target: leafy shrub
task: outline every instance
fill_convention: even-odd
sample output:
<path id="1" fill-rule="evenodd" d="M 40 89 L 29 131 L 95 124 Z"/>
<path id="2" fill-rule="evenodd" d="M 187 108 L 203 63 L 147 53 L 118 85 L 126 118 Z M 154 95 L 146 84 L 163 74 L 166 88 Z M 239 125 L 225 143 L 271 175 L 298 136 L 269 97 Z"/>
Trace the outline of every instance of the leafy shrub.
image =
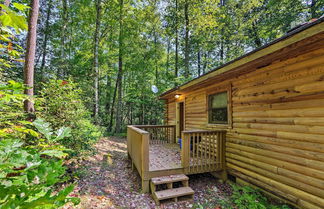
<path id="1" fill-rule="evenodd" d="M 290 207 L 286 205 L 274 204 L 270 201 L 259 191 L 247 186 L 239 186 L 231 183 L 232 190 L 231 194 L 224 194 L 224 193 L 220 196 L 219 194 L 215 194 L 215 190 L 208 190 L 208 199 L 204 202 L 195 203 L 192 208 L 195 209 L 206 209 L 210 208 L 225 209 L 290 209 Z"/>
<path id="2" fill-rule="evenodd" d="M 22 104 L 25 97 L 20 93 L 23 89 L 22 85 L 12 81 L 8 86 L 1 86 L 0 107 L 1 112 L 0 116 L 2 123 L 0 127 L 0 208 L 56 208 L 62 206 L 68 202 L 72 202 L 76 204 L 79 202 L 79 198 L 70 198 L 66 196 L 73 190 L 73 184 L 59 191 L 54 190 L 56 184 L 64 180 L 65 169 L 63 166 L 63 159 L 67 156 L 66 149 L 57 142 L 69 136 L 71 129 L 63 127 L 54 132 L 49 125 L 49 124 L 40 119 L 33 122 L 35 123 L 20 120 L 16 120 L 16 117 L 9 118 L 3 110 L 11 112 L 10 107 L 13 109 Z"/>
<path id="3" fill-rule="evenodd" d="M 90 112 L 86 108 L 82 99 L 82 92 L 72 80 L 63 81 L 61 80 L 51 80 L 45 84 L 40 92 L 39 97 L 36 101 L 36 114 L 52 124 L 55 129 L 62 125 L 72 128 L 71 135 L 60 142 L 65 146 L 73 150 L 73 155 L 81 154 L 91 150 L 92 146 L 98 139 L 101 135 L 101 130 L 91 122 Z"/>
<path id="4" fill-rule="evenodd" d="M 235 208 L 242 209 L 288 209 L 290 208 L 286 205 L 275 205 L 271 204 L 265 196 L 258 190 L 256 190 L 248 186 L 238 186 L 233 184 L 232 186 L 233 190 L 233 194 L 230 198 L 231 202 L 235 204 Z"/>
<path id="5" fill-rule="evenodd" d="M 25 16 L 25 11 L 28 7 L 22 4 L 18 3 L 12 3 L 12 8 L 8 7 L 3 4 L 0 4 L 1 9 L 0 10 L 0 38 L 1 42 L 0 47 L 1 54 L 0 55 L 0 81 L 4 80 L 8 73 L 12 73 L 12 70 L 8 70 L 6 74 L 3 69 L 9 69 L 15 66 L 14 62 L 22 62 L 21 55 L 23 51 L 22 47 L 17 44 L 17 35 L 23 31 L 27 30 L 27 22 Z"/>

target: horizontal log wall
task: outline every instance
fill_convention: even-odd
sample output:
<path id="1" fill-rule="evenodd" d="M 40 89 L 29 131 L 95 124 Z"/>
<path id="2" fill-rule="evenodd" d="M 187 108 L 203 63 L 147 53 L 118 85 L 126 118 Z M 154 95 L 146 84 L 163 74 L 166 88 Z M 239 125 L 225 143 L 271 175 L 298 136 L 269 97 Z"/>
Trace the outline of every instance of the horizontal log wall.
<path id="1" fill-rule="evenodd" d="M 249 182 L 257 185 L 260 181 L 265 184 L 265 189 L 271 192 L 271 189 L 278 190 L 295 198 L 293 202 L 302 207 L 324 207 L 324 125 L 323 121 L 324 111 L 324 58 L 324 50 L 320 49 L 290 59 L 267 66 L 248 74 L 243 75 L 232 81 L 233 128 L 227 136 L 227 149 L 226 156 L 228 168 L 250 177 Z"/>
<path id="2" fill-rule="evenodd" d="M 167 124 L 170 125 L 175 125 L 176 123 L 176 103 L 174 102 L 169 102 L 167 105 Z"/>
<path id="3" fill-rule="evenodd" d="M 225 127 L 208 125 L 207 120 L 207 95 L 211 92 L 218 91 L 225 88 L 228 84 L 232 86 L 231 104 L 232 110 L 232 128 L 227 128 L 226 157 L 227 167 L 232 174 L 252 184 L 260 187 L 267 192 L 273 193 L 303 208 L 324 208 L 324 49 L 319 49 L 282 61 L 277 61 L 272 64 L 230 80 L 190 92 L 185 95 L 185 129 L 216 129 Z M 175 114 L 169 110 L 168 121 L 175 121 Z M 170 103 L 168 109 L 172 106 L 175 112 L 175 103 Z"/>

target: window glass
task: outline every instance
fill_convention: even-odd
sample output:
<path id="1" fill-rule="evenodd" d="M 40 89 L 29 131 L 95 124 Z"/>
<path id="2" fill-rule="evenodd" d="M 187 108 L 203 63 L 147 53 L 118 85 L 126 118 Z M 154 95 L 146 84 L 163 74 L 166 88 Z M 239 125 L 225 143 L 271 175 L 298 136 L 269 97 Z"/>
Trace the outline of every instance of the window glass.
<path id="1" fill-rule="evenodd" d="M 208 99 L 209 101 L 209 123 L 218 124 L 224 124 L 228 123 L 228 109 L 227 92 L 221 92 L 223 93 L 219 93 L 212 95 L 210 95 Z"/>

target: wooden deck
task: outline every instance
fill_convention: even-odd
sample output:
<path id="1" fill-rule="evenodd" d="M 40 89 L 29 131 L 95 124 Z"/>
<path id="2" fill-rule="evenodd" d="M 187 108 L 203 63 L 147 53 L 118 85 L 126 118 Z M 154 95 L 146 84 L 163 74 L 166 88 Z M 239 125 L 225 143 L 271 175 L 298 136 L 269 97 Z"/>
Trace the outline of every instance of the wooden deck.
<path id="1" fill-rule="evenodd" d="M 200 173 L 221 171 L 225 170 L 225 131 L 195 130 L 182 132 L 182 146 L 181 150 L 179 144 L 175 144 L 175 126 L 128 126 L 127 137 L 127 143 L 128 155 L 132 163 L 133 168 L 136 168 L 142 179 L 142 190 L 145 192 L 149 192 L 149 183 L 150 179 L 167 175 L 184 174 L 195 174 Z"/>
<path id="2" fill-rule="evenodd" d="M 177 169 L 182 168 L 181 163 L 181 150 L 179 145 L 174 143 L 170 144 L 153 144 L 149 146 L 149 171 L 157 171 L 162 170 Z"/>

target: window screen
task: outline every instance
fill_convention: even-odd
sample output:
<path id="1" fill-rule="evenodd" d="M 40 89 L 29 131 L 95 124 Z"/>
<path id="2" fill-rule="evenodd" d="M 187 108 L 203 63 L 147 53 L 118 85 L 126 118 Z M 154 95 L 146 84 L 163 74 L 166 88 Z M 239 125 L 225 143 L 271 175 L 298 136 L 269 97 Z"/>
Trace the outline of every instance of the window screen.
<path id="1" fill-rule="evenodd" d="M 228 122 L 228 104 L 227 97 L 228 99 L 227 92 L 221 92 L 223 93 L 212 94 L 214 95 L 209 95 L 208 99 L 209 105 L 208 109 L 209 119 L 209 123 L 216 124 L 227 124 Z"/>

